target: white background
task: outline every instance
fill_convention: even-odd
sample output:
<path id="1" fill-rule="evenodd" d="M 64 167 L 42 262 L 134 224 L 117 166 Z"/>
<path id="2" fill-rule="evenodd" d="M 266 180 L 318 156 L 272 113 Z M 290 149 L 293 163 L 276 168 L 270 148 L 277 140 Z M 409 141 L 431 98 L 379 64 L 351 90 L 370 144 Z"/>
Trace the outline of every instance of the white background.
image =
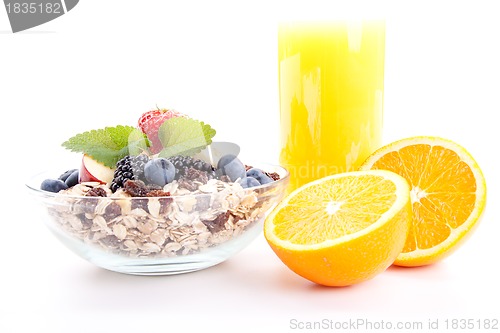
<path id="1" fill-rule="evenodd" d="M 53 164 L 62 168 L 62 161 L 70 161 L 77 168 L 80 157 L 61 148 L 59 144 L 77 132 L 119 124 L 134 124 L 141 113 L 157 106 L 170 107 L 210 123 L 217 131 L 217 139 L 239 142 L 245 158 L 277 163 L 278 113 L 276 20 L 291 7 L 326 14 L 336 11 L 315 2 L 259 1 L 154 1 L 82 0 L 71 12 L 53 21 L 22 33 L 12 34 L 5 11 L 0 7 L 0 105 L 2 129 L 0 249 L 0 332 L 170 332 L 182 329 L 189 331 L 251 331 L 284 332 L 295 331 L 291 321 L 345 321 L 365 318 L 374 321 L 420 320 L 426 328 L 429 319 L 440 319 L 440 331 L 444 331 L 444 319 L 500 319 L 500 276 L 497 269 L 499 249 L 499 128 L 496 116 L 500 109 L 500 22 L 494 1 L 384 2 L 369 6 L 355 1 L 353 7 L 370 12 L 379 8 L 387 17 L 384 142 L 414 135 L 436 135 L 455 140 L 469 150 L 482 168 L 488 184 L 488 207 L 478 229 L 461 249 L 437 265 L 412 269 L 391 268 L 366 283 L 346 288 L 318 287 L 289 271 L 271 251 L 263 237 L 225 263 L 203 271 L 177 276 L 151 277 L 128 276 L 100 269 L 71 253 L 54 238 L 31 211 L 32 203 L 23 184 L 29 176 Z M 335 3 L 332 8 L 344 8 L 347 3 Z"/>

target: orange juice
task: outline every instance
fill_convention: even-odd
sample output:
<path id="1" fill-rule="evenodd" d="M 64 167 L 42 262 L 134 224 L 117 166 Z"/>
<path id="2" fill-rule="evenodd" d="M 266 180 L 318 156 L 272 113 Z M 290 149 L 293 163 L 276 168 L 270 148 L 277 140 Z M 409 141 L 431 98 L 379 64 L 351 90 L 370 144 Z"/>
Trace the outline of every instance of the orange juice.
<path id="1" fill-rule="evenodd" d="M 335 22 L 308 22 L 279 24 L 278 39 L 281 144 L 280 163 L 291 171 L 290 190 L 315 179 L 336 173 L 354 170 L 377 148 L 381 145 L 382 136 L 385 40 L 385 23 L 381 21 L 339 21 Z"/>

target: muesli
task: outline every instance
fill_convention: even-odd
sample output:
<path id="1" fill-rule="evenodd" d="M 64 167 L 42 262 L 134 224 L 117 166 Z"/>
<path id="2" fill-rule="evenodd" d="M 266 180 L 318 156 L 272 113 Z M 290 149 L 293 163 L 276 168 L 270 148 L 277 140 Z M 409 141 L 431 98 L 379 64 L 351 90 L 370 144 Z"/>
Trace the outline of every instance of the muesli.
<path id="1" fill-rule="evenodd" d="M 233 153 L 223 154 L 215 161 L 202 158 L 200 153 L 210 145 L 215 132 L 210 126 L 172 110 L 158 110 L 145 112 L 139 119 L 138 128 L 120 125 L 78 134 L 62 144 L 65 148 L 83 154 L 81 168 L 66 171 L 56 179 L 45 179 L 41 185 L 41 190 L 58 193 L 55 199 L 62 203 L 50 208 L 50 214 L 64 232 L 72 237 L 110 252 L 132 257 L 175 256 L 195 253 L 232 239 L 261 219 L 271 203 L 267 198 L 272 188 L 260 186 L 279 180 L 279 175 L 245 165 Z"/>

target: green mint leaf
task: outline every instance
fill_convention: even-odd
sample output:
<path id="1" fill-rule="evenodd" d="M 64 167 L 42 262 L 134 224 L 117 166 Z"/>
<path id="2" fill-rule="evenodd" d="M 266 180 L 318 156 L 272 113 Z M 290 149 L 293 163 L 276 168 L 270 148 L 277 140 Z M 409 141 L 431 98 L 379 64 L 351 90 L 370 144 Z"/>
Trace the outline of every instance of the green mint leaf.
<path id="1" fill-rule="evenodd" d="M 150 145 L 150 142 L 146 135 L 139 129 L 138 128 L 134 128 L 130 133 L 128 137 L 128 145 L 129 155 L 131 155 L 135 156 L 147 151 Z"/>
<path id="2" fill-rule="evenodd" d="M 177 155 L 193 155 L 199 152 L 211 143 L 216 131 L 209 125 L 194 119 L 182 117 L 175 117 L 167 120 L 160 126 L 158 134 L 160 140 L 164 148 L 158 156 L 166 158 Z"/>
<path id="3" fill-rule="evenodd" d="M 111 168 L 116 167 L 116 163 L 125 156 L 132 154 L 136 155 L 148 148 L 148 142 L 144 134 L 139 130 L 134 127 L 119 125 L 115 127 L 107 127 L 103 129 L 93 130 L 78 134 L 65 141 L 62 146 L 74 152 L 78 152 L 86 154 L 90 156 L 97 161 Z"/>

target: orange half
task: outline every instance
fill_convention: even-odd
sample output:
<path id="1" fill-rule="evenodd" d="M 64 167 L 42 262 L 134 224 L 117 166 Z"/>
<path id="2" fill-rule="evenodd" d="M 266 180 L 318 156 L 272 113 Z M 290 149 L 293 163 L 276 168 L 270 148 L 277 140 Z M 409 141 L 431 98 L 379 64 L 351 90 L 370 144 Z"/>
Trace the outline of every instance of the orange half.
<path id="1" fill-rule="evenodd" d="M 410 194 L 413 212 L 413 220 L 405 246 L 395 262 L 398 266 L 418 266 L 432 264 L 448 256 L 465 241 L 480 219 L 486 203 L 486 184 L 482 171 L 471 155 L 462 147 L 456 143 L 442 138 L 421 136 L 403 139 L 381 148 L 371 155 L 360 168 L 361 170 L 382 169 L 394 172 L 405 178 L 410 183 Z"/>
<path id="2" fill-rule="evenodd" d="M 355 284 L 372 278 L 383 271 L 393 263 L 405 244 L 411 219 L 411 209 L 408 183 L 404 178 L 392 172 L 381 170 L 373 170 L 344 173 L 326 177 L 306 184 L 289 194 L 267 217 L 264 224 L 264 235 L 270 246 L 287 267 L 299 275 L 316 283 L 329 286 L 343 286 Z"/>

